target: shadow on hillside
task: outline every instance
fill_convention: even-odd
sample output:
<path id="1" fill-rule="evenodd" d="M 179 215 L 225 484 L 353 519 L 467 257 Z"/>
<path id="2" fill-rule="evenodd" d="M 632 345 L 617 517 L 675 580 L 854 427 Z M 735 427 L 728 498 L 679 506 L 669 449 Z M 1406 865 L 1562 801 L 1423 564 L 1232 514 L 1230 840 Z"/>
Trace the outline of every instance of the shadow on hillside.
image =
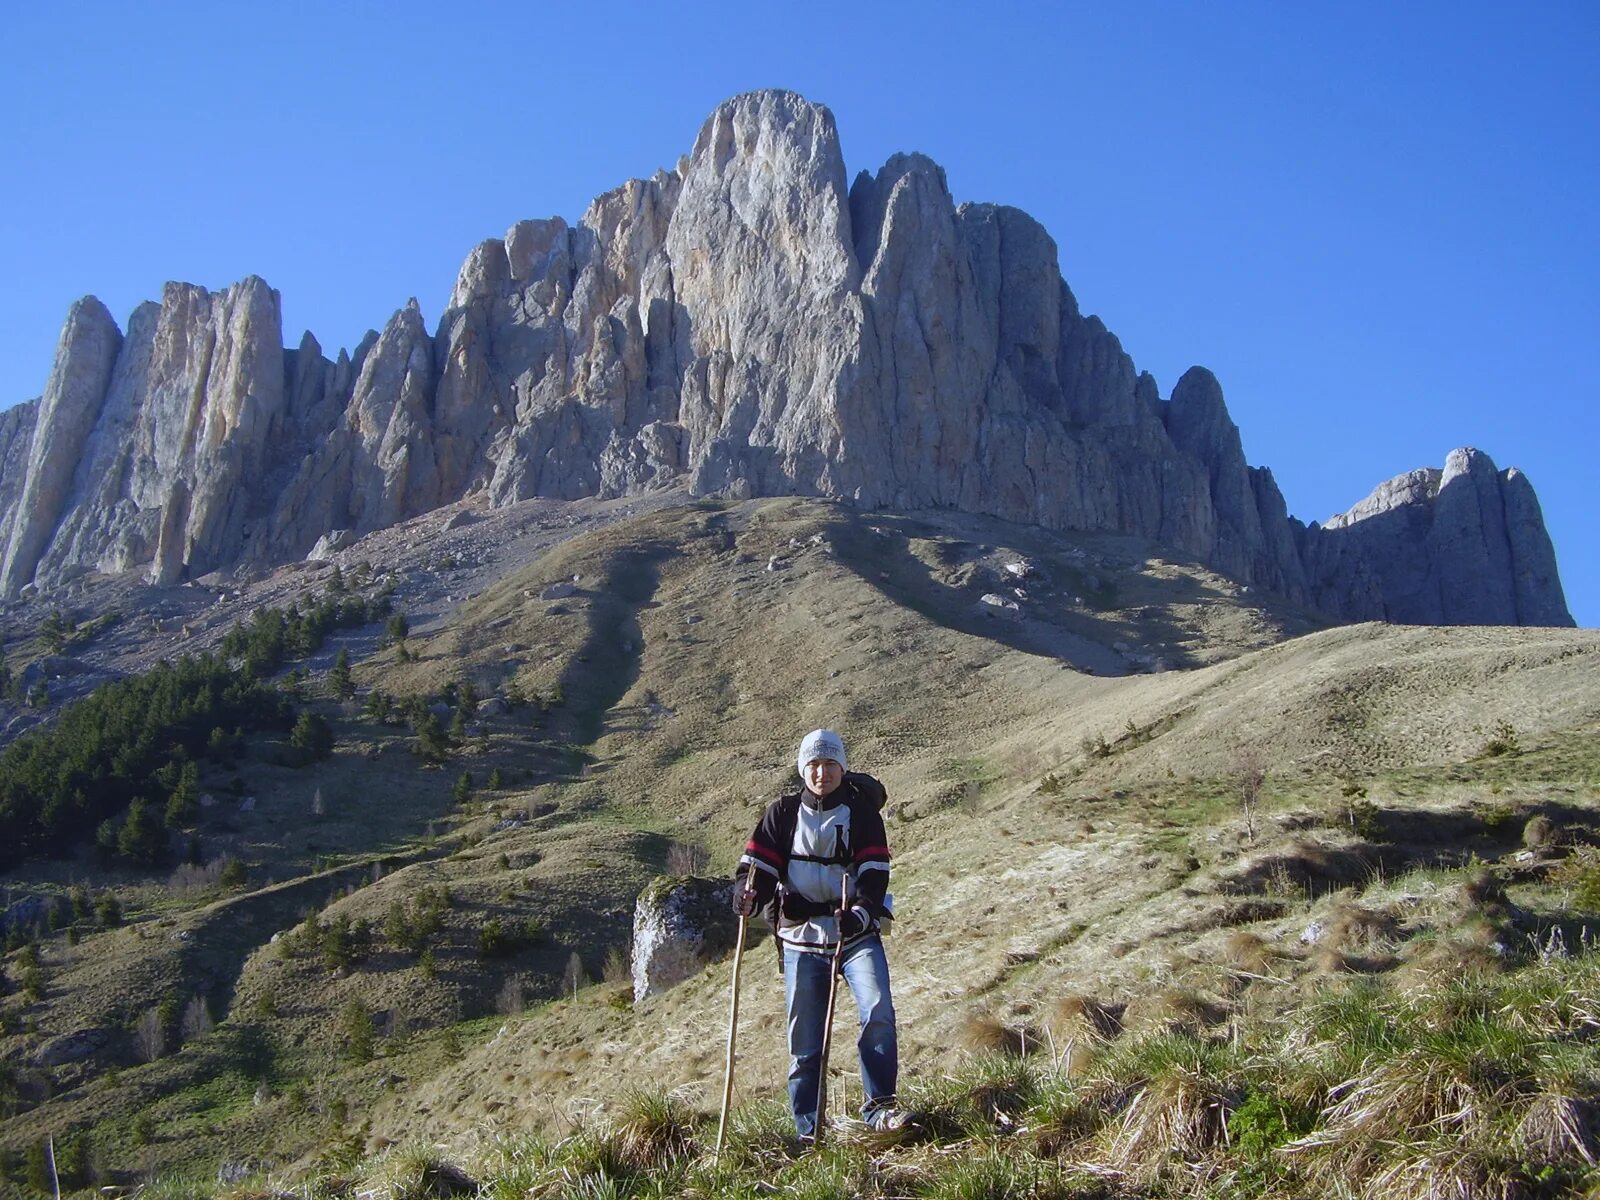
<path id="1" fill-rule="evenodd" d="M 1048 551 L 1036 555 L 1050 560 L 1041 577 L 1024 584 L 1030 599 L 1020 601 L 1022 617 L 1010 618 L 980 604 L 982 595 L 992 592 L 1010 598 L 1017 583 L 975 565 L 994 549 L 962 540 L 908 516 L 846 512 L 830 525 L 830 538 L 844 562 L 892 600 L 949 629 L 997 642 L 1024 653 L 1055 658 L 1084 673 L 1115 675 L 1156 668 L 1153 654 L 1143 664 L 1135 656 L 1150 646 L 1160 647 L 1159 658 L 1174 669 L 1196 665 L 1180 644 L 1195 637 L 1164 606 L 1229 602 L 1232 597 L 1189 576 L 1159 580 L 1160 603 L 1129 604 L 1118 581 L 1060 561 Z M 911 550 L 912 539 L 942 539 L 941 553 L 954 581 L 946 580 Z M 1115 649 L 1117 642 L 1129 647 L 1127 653 Z"/>
<path id="2" fill-rule="evenodd" d="M 607 716 L 638 679 L 641 670 L 642 634 L 637 614 L 652 602 L 660 581 L 660 563 L 678 552 L 675 548 L 659 541 L 621 550 L 609 560 L 597 586 L 585 593 L 590 601 L 587 612 L 588 634 L 582 647 L 559 677 L 565 717 L 570 722 L 573 740 L 585 744 L 594 742 L 605 729 Z"/>
<path id="3" fill-rule="evenodd" d="M 1315 836 L 1297 838 L 1287 846 L 1256 856 L 1243 869 L 1223 878 L 1224 891 L 1234 894 L 1269 894 L 1287 884 L 1312 897 L 1384 879 L 1394 880 L 1414 870 L 1460 870 L 1478 863 L 1498 863 L 1511 880 L 1538 877 L 1542 867 L 1523 867 L 1513 857 L 1524 846 L 1524 826 L 1531 817 L 1542 817 L 1557 829 L 1570 831 L 1586 842 L 1600 836 L 1594 828 L 1592 808 L 1548 799 L 1501 812 L 1491 809 L 1435 809 L 1399 805 L 1373 806 L 1365 818 L 1367 839 L 1342 844 Z M 1593 922 L 1577 922 L 1594 937 Z"/>

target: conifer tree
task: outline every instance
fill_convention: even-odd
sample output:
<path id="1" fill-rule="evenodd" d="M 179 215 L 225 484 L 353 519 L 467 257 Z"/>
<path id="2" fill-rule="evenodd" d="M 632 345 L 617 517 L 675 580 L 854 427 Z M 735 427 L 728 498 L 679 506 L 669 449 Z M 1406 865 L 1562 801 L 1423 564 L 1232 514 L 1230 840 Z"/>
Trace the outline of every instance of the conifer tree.
<path id="1" fill-rule="evenodd" d="M 146 799 L 137 798 L 130 804 L 128 812 L 117 835 L 116 844 L 118 852 L 124 857 L 136 863 L 153 866 L 165 855 L 168 844 L 167 830 L 151 811 Z"/>
<path id="2" fill-rule="evenodd" d="M 351 699 L 355 693 L 355 687 L 351 675 L 350 657 L 348 648 L 340 647 L 329 675 L 330 688 L 337 699 L 344 701 Z"/>
<path id="3" fill-rule="evenodd" d="M 333 731 L 325 719 L 309 710 L 302 710 L 290 737 L 291 744 L 315 759 L 325 758 L 330 754 L 335 743 Z"/>
<path id="4" fill-rule="evenodd" d="M 165 812 L 165 824 L 170 829 L 186 828 L 193 825 L 199 814 L 199 780 L 198 765 L 192 761 L 185 761 L 179 770 L 177 781 L 167 801 Z"/>

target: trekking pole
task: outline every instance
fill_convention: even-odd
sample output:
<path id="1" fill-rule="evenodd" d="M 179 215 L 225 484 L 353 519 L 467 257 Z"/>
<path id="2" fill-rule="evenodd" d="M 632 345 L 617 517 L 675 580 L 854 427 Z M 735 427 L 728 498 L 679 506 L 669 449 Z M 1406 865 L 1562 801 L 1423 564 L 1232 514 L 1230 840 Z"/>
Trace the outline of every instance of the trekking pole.
<path id="1" fill-rule="evenodd" d="M 721 1151 L 724 1145 L 733 1089 L 736 1034 L 739 1008 L 742 956 L 745 944 L 749 914 L 741 913 L 739 917 L 737 940 L 733 959 L 729 1023 L 725 1067 L 725 1079 L 718 1130 L 714 1153 L 714 1165 L 719 1162 Z"/>
<path id="2" fill-rule="evenodd" d="M 822 1143 L 827 1091 L 827 1072 L 839 978 L 842 972 L 842 962 L 845 939 L 841 928 L 836 930 L 837 943 L 833 958 L 833 965 L 822 1045 L 814 1135 L 816 1146 Z M 841 879 L 840 910 L 848 908 L 848 894 L 849 876 L 847 872 Z"/>

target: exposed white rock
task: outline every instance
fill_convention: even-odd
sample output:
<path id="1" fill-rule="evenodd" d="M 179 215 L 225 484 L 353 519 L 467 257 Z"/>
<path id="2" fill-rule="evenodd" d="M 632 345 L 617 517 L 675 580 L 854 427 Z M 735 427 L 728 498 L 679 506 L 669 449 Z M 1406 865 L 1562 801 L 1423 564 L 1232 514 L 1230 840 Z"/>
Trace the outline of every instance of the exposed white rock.
<path id="1" fill-rule="evenodd" d="M 319 538 L 316 544 L 306 556 L 308 562 L 321 562 L 331 560 L 338 552 L 353 544 L 356 539 L 352 531 L 345 529 L 333 530 Z"/>
<path id="2" fill-rule="evenodd" d="M 1016 620 L 1021 619 L 1022 614 L 1020 605 L 1014 600 L 996 593 L 986 593 L 979 600 L 980 607 L 990 615 Z"/>
<path id="3" fill-rule="evenodd" d="M 632 966 L 635 1002 L 656 995 L 697 973 L 711 957 L 732 947 L 738 923 L 729 910 L 732 882 L 690 878 L 661 877 L 652 883 L 638 899 L 633 919 Z"/>
<path id="4" fill-rule="evenodd" d="M 0 423 L 0 592 L 13 596 L 32 579 L 54 587 L 78 572 L 144 569 L 160 584 L 240 563 L 272 564 L 305 557 L 332 528 L 365 534 L 474 495 L 474 504 L 635 494 L 686 478 L 692 491 L 722 496 L 823 495 L 871 506 L 955 508 L 1048 527 L 1130 533 L 1169 545 L 1244 583 L 1348 619 L 1571 624 L 1542 516 L 1527 480 L 1471 450 L 1387 484 L 1324 528 L 1293 522 L 1268 470 L 1249 467 L 1216 379 L 1201 367 L 1186 372 L 1165 401 L 1097 318 L 1084 314 L 1060 274 L 1055 241 L 1025 213 L 998 205 L 954 203 L 942 170 L 927 156 L 898 154 L 848 188 L 838 134 L 829 110 L 787 91 L 738 95 L 715 109 L 677 170 L 631 181 L 596 198 L 576 225 L 557 217 L 522 222 L 470 252 L 434 334 L 414 300 L 353 350 L 330 361 L 310 334 L 285 351 L 276 293 L 253 277 L 218 294 L 176 283 L 131 316 L 125 338 L 95 300 L 74 306 L 40 404 Z M 1002 564 L 1005 575 L 1026 580 L 1032 566 L 1021 558 Z"/>
<path id="5" fill-rule="evenodd" d="M 0 594 L 13 597 L 31 578 L 60 518 L 86 444 L 100 418 L 122 337 L 109 313 L 97 299 L 88 297 L 72 305 L 61 335 L 49 382 L 34 415 L 33 435 L 27 446 L 25 479 L 12 505 L 14 516 L 0 563 Z M 12 463 L 20 454 L 7 454 Z"/>

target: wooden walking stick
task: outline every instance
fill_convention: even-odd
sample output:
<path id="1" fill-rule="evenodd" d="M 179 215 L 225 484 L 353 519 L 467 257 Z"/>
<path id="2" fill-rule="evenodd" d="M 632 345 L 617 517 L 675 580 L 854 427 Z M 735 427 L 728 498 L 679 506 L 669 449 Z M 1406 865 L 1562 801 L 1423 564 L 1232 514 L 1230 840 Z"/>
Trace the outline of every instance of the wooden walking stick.
<path id="1" fill-rule="evenodd" d="M 840 928 L 836 930 L 837 943 L 832 962 L 833 968 L 822 1044 L 814 1134 L 815 1144 L 820 1145 L 822 1140 L 826 1105 L 828 1060 L 834 1019 L 838 985 L 842 970 L 842 960 L 845 940 L 840 921 Z M 841 878 L 840 910 L 848 909 L 848 894 L 849 876 L 847 871 Z"/>
<path id="2" fill-rule="evenodd" d="M 733 962 L 730 1005 L 730 1014 L 725 1066 L 725 1079 L 718 1130 L 714 1154 L 714 1164 L 720 1160 L 720 1153 L 724 1145 L 733 1089 L 736 1035 L 739 1008 L 742 956 L 745 944 L 749 915 L 741 913 L 739 917 L 737 940 Z M 747 874 L 745 883 L 737 886 L 746 886 L 749 878 Z"/>

